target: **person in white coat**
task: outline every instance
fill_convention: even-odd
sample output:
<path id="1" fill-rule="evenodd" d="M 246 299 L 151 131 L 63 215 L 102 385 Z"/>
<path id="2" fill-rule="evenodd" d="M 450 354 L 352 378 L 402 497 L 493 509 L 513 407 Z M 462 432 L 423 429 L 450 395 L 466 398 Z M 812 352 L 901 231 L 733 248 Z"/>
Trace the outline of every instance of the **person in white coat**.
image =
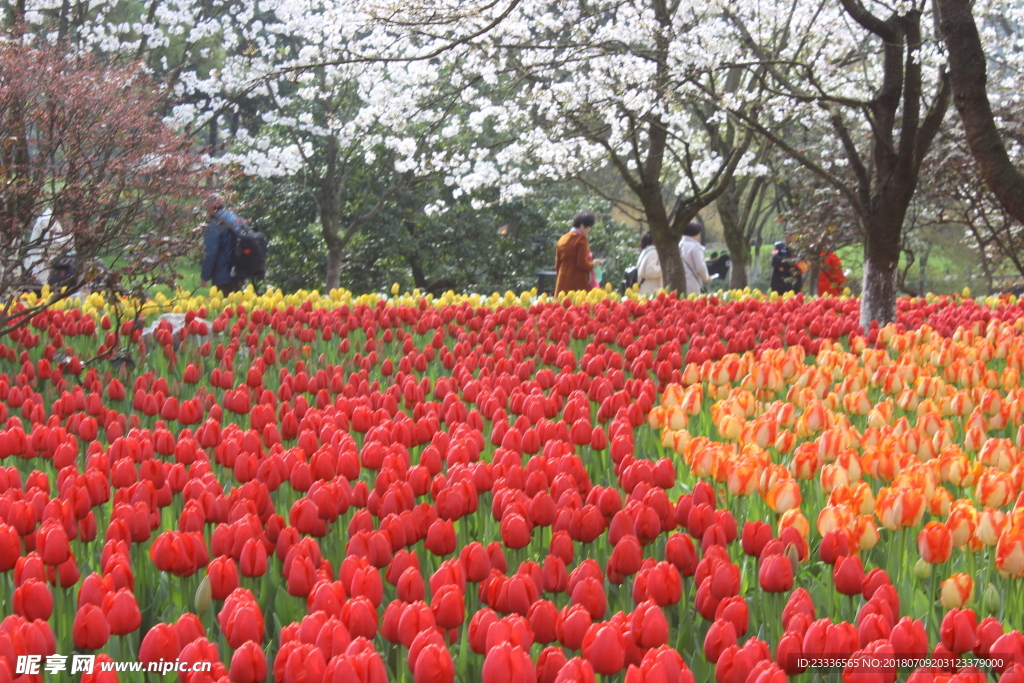
<path id="1" fill-rule="evenodd" d="M 686 226 L 683 231 L 684 236 L 680 244 L 680 250 L 686 281 L 686 294 L 700 294 L 703 284 L 710 280 L 704 256 L 705 251 L 704 247 L 697 238 L 702 232 L 702 226 L 694 220 Z"/>
<path id="2" fill-rule="evenodd" d="M 659 258 L 650 233 L 648 232 L 642 236 L 641 245 L 642 250 L 639 256 L 637 267 L 637 279 L 640 295 L 654 296 L 663 287 L 662 274 Z"/>

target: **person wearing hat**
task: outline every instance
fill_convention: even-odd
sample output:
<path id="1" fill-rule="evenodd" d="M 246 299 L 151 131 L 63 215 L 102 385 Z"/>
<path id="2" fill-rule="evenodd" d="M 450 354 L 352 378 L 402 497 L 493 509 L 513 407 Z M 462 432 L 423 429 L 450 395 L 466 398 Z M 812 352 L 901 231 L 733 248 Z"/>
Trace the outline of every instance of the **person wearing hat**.
<path id="1" fill-rule="evenodd" d="M 779 294 L 790 292 L 799 292 L 802 287 L 802 272 L 794 256 L 785 241 L 779 241 L 774 244 L 771 261 L 772 269 L 772 274 L 770 282 L 770 290 Z"/>

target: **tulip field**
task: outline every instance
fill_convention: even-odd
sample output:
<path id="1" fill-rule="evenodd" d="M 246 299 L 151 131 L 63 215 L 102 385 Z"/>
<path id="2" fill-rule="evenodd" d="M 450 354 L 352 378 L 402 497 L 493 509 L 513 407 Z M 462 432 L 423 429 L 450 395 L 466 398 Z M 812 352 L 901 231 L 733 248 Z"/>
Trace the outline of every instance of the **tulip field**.
<path id="1" fill-rule="evenodd" d="M 1024 682 L 1024 306 L 1012 297 L 933 296 L 899 300 L 898 324 L 861 329 L 858 299 L 785 297 L 735 292 L 718 297 L 620 297 L 601 291 L 554 300 L 543 296 L 352 296 L 346 292 L 257 295 L 252 292 L 146 305 L 137 324 L 96 295 L 40 313 L 0 344 L 0 681 L 303 683 L 624 681 L 628 683 L 939 682 Z M 168 673 L 101 671 L 100 662 L 184 663 Z M 95 655 L 95 671 L 45 670 L 54 656 Z M 158 316 L 184 313 L 180 330 Z M 39 671 L 25 670 L 26 655 L 39 657 Z"/>

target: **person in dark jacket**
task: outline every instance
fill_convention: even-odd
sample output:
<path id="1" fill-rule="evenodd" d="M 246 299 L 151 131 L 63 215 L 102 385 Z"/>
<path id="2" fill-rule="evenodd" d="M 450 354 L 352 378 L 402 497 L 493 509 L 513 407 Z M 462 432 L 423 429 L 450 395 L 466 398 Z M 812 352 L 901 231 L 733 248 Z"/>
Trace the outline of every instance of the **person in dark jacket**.
<path id="1" fill-rule="evenodd" d="M 219 196 L 214 195 L 207 199 L 204 206 L 210 215 L 204 230 L 204 255 L 201 268 L 201 285 L 205 287 L 212 282 L 224 295 L 239 291 L 245 286 L 245 280 L 233 276 L 234 240 L 232 229 L 240 220 L 237 215 L 225 209 L 223 201 Z"/>
<path id="2" fill-rule="evenodd" d="M 707 269 L 710 277 L 715 280 L 725 281 L 729 275 L 730 259 L 728 252 L 723 252 L 720 254 L 712 253 L 711 258 L 707 265 Z"/>
<path id="3" fill-rule="evenodd" d="M 771 258 L 772 272 L 770 283 L 770 290 L 781 294 L 788 292 L 799 292 L 802 288 L 802 273 L 795 257 L 785 242 L 781 241 L 775 243 Z"/>

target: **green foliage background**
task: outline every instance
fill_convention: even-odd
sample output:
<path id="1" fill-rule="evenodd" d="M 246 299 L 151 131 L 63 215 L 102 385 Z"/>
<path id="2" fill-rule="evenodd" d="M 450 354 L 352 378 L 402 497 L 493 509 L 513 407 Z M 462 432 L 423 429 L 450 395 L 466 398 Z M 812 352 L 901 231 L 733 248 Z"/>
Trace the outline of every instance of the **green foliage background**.
<path id="1" fill-rule="evenodd" d="M 483 196 L 484 208 L 475 209 L 470 198 L 453 199 L 445 186 L 424 184 L 399 193 L 371 222 L 357 233 L 349 243 L 341 272 L 341 285 L 357 294 L 387 291 L 396 281 L 404 290 L 419 289 L 439 295 L 448 290 L 462 292 L 526 291 L 538 285 L 538 271 L 553 270 L 555 242 L 568 228 L 572 216 L 583 207 L 593 209 L 600 219 L 591 239 L 594 256 L 605 258 L 603 282 L 619 288 L 623 270 L 634 262 L 639 249 L 636 229 L 613 221 L 610 203 L 568 186 L 556 187 L 554 192 L 503 204 Z M 286 179 L 255 179 L 243 179 L 239 184 L 239 210 L 253 226 L 265 232 L 270 238 L 267 283 L 286 291 L 322 289 L 328 254 L 321 234 L 316 204 L 310 191 Z M 444 195 L 449 209 L 431 217 L 422 211 L 426 199 Z"/>

